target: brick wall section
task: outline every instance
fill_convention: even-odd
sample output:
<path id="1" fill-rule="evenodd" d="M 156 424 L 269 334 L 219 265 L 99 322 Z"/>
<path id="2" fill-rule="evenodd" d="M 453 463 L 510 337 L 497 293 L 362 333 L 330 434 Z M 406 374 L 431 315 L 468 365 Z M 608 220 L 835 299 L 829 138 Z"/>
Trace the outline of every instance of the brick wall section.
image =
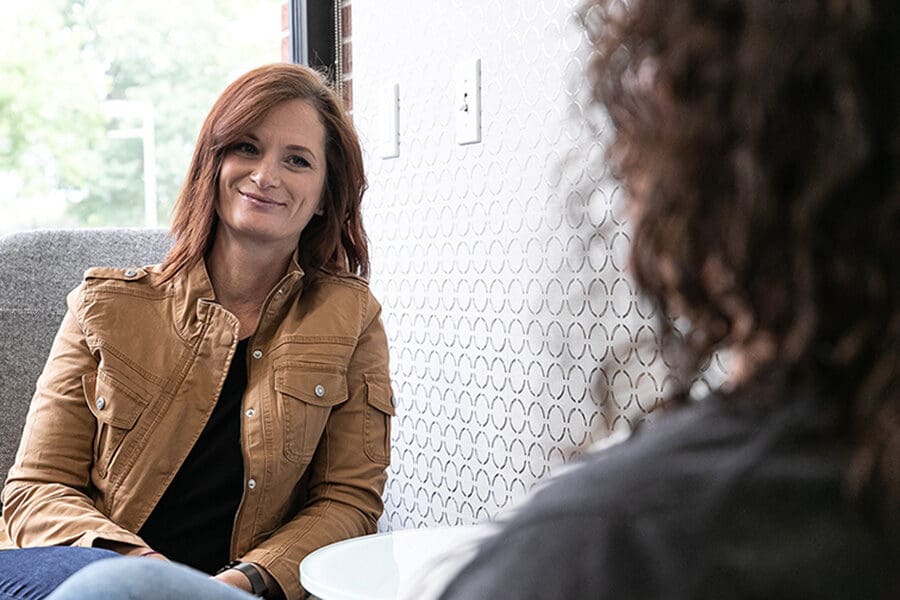
<path id="1" fill-rule="evenodd" d="M 352 81 L 353 75 L 352 52 L 352 22 L 351 18 L 352 8 L 352 4 L 351 0 L 341 0 L 341 56 L 343 72 L 342 75 L 342 86 L 345 105 L 352 115 L 353 107 Z"/>
<path id="2" fill-rule="evenodd" d="M 281 7 L 281 62 L 291 62 L 291 29 L 289 0 L 282 0 Z"/>

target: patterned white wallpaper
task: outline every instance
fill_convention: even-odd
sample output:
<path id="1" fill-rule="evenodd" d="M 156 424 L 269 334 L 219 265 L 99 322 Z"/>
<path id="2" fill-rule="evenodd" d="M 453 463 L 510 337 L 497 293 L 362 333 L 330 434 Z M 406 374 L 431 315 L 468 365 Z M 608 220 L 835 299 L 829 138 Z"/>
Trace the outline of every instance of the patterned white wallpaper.
<path id="1" fill-rule="evenodd" d="M 603 155 L 603 147 L 578 115 L 584 111 L 582 73 L 587 44 L 576 23 L 573 0 L 353 0 L 354 113 L 366 150 L 370 189 L 365 201 L 365 220 L 371 238 L 374 291 L 383 304 L 392 357 L 392 373 L 398 416 L 394 423 L 392 460 L 382 530 L 442 524 L 467 524 L 490 517 L 525 494 L 535 482 L 584 447 L 628 425 L 651 409 L 662 396 L 665 370 L 657 350 L 651 312 L 637 297 L 625 268 L 628 228 L 622 217 L 618 189 L 588 164 Z M 482 59 L 483 143 L 459 147 L 454 140 L 454 65 L 470 56 Z M 400 85 L 400 155 L 382 160 L 378 151 L 379 111 L 386 86 Z"/>

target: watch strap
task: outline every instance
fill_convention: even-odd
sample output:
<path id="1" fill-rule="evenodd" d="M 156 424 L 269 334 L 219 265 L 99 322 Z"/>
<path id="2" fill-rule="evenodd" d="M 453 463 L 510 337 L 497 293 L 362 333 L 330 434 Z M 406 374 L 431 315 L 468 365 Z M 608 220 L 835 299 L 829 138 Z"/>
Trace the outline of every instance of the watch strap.
<path id="1" fill-rule="evenodd" d="M 251 563 L 237 561 L 233 561 L 226 566 L 226 569 L 234 569 L 239 571 L 245 575 L 248 579 L 251 587 L 252 594 L 259 597 L 264 597 L 268 590 L 266 583 L 258 567 Z"/>

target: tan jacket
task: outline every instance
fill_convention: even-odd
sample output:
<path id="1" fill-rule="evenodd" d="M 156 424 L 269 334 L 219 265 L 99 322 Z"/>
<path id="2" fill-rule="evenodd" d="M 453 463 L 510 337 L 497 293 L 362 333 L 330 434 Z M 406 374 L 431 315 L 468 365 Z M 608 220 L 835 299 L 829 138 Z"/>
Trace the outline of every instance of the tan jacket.
<path id="1" fill-rule="evenodd" d="M 0 524 L 6 547 L 57 545 L 91 546 L 98 539 L 145 545 L 137 535 L 202 430 L 216 402 L 238 342 L 238 319 L 217 303 L 203 262 L 162 285 L 157 267 L 132 270 L 93 268 L 68 298 L 68 309 L 32 401 L 20 447 L 2 494 L 4 520 Z M 231 541 L 232 558 L 260 564 L 272 574 L 290 599 L 301 597 L 297 565 L 306 554 L 331 542 L 375 531 L 389 459 L 390 417 L 393 413 L 386 338 L 380 318 L 380 308 L 363 280 L 351 275 L 324 274 L 304 290 L 304 276 L 295 261 L 287 274 L 267 296 L 257 330 L 248 346 L 248 379 L 241 412 L 245 486 Z"/>

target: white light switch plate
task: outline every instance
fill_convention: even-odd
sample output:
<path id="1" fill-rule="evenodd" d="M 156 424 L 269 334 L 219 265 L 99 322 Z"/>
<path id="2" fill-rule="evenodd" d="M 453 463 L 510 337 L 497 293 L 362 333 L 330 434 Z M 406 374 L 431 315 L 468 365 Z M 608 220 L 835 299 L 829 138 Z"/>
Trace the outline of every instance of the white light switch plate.
<path id="1" fill-rule="evenodd" d="M 453 106 L 455 117 L 455 137 L 457 144 L 463 145 L 481 142 L 481 59 L 470 59 L 457 63 L 455 70 L 455 95 L 453 99 Z"/>
<path id="2" fill-rule="evenodd" d="M 379 148 L 382 159 L 395 158 L 399 156 L 399 84 L 391 84 L 385 87 L 381 104 L 379 129 L 380 135 Z"/>

